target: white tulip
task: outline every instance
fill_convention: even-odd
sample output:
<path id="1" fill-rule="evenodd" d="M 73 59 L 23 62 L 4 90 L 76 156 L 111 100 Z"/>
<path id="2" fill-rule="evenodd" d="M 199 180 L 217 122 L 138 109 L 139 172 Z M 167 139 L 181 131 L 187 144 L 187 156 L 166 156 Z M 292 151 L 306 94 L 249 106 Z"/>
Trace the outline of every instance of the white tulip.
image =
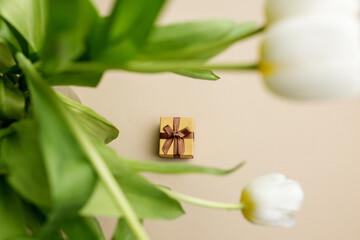
<path id="1" fill-rule="evenodd" d="M 313 16 L 298 17 L 279 22 L 269 27 L 266 33 L 262 47 L 260 68 L 265 78 L 265 83 L 273 92 L 287 97 L 305 99 L 317 99 L 340 98 L 357 95 L 360 91 L 360 46 L 359 23 L 357 17 L 347 16 L 339 16 L 335 17 L 326 15 L 315 15 Z"/>
<path id="2" fill-rule="evenodd" d="M 266 14 L 269 22 L 272 23 L 279 20 L 286 18 L 303 15 L 320 14 L 327 13 L 332 15 L 334 14 L 357 15 L 359 12 L 359 0 L 267 0 L 266 5 Z"/>
<path id="3" fill-rule="evenodd" d="M 269 226 L 274 226 L 291 227 L 295 225 L 295 217 L 292 212 L 299 210 L 303 202 L 304 194 L 300 186 L 296 181 L 287 179 L 281 174 L 274 173 L 259 177 L 251 181 L 245 189 L 243 190 L 241 198 L 241 203 L 245 205 L 242 211 L 245 218 L 254 223 Z"/>

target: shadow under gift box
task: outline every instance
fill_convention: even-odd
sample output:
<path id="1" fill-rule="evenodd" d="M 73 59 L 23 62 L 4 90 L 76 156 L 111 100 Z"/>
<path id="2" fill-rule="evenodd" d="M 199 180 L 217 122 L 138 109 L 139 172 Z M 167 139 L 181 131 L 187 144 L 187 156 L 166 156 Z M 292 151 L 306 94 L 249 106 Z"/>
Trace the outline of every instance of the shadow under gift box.
<path id="1" fill-rule="evenodd" d="M 193 158 L 194 136 L 194 122 L 193 118 L 188 118 L 166 117 L 160 117 L 160 129 L 159 152 L 159 156 L 165 158 Z M 179 136 L 170 136 L 164 129 L 168 125 L 167 129 L 171 131 L 176 135 L 181 135 L 181 133 L 188 133 L 188 129 L 191 132 L 182 138 L 181 140 Z M 176 149 L 179 149 L 179 144 L 182 144 L 182 143 L 177 144 L 178 141 L 183 141 L 183 149 L 184 147 L 183 153 L 177 153 Z M 171 141 L 171 144 L 167 152 L 168 153 L 164 152 L 164 144 L 169 144 Z M 177 120 L 179 124 L 178 129 L 174 129 L 174 124 Z M 174 145 L 175 147 L 175 152 L 174 151 Z"/>

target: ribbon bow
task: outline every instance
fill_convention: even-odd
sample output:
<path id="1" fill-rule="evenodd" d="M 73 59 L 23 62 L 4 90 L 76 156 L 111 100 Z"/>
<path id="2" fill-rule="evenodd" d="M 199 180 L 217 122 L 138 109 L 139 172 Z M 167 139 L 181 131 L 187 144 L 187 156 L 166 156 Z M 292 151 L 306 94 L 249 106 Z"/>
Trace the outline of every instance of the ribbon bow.
<path id="1" fill-rule="evenodd" d="M 174 117 L 173 122 L 173 129 L 168 125 L 167 125 L 162 129 L 166 132 L 160 134 L 160 138 L 164 139 L 165 138 L 166 140 L 162 148 L 162 149 L 166 156 L 168 152 L 173 142 L 174 142 L 173 153 L 174 153 L 174 157 L 178 157 L 185 152 L 185 147 L 184 138 L 193 138 L 193 134 L 188 127 L 182 128 L 184 129 L 179 130 L 180 118 L 178 117 Z"/>

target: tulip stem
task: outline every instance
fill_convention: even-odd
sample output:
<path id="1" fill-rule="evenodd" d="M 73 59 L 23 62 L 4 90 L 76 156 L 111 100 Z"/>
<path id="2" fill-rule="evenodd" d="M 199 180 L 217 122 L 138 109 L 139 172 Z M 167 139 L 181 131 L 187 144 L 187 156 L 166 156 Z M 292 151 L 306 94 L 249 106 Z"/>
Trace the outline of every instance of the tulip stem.
<path id="1" fill-rule="evenodd" d="M 154 73 L 166 71 L 173 71 L 186 69 L 193 70 L 236 70 L 240 71 L 257 70 L 259 65 L 251 63 L 252 64 L 234 64 L 230 63 L 216 64 L 204 64 L 203 62 L 195 61 L 162 61 L 146 63 L 144 62 L 138 62 L 134 61 L 130 63 L 123 67 L 123 69 L 130 71 L 148 73 Z"/>
<path id="2" fill-rule="evenodd" d="M 258 70 L 258 64 L 232 64 L 234 63 L 228 64 L 211 64 L 207 65 L 202 62 L 196 60 L 194 61 L 183 61 L 163 61 L 149 62 L 133 61 L 125 65 L 119 64 L 109 64 L 95 63 L 87 62 L 75 63 L 67 67 L 64 71 L 89 71 L 100 72 L 113 69 L 120 69 L 133 72 L 147 73 L 151 73 L 168 72 L 186 69 L 193 70 L 234 70 L 241 71 Z"/>
<path id="3" fill-rule="evenodd" d="M 264 31 L 266 28 L 265 24 L 264 26 L 262 26 L 258 28 L 254 31 L 250 33 L 250 34 L 245 37 L 248 37 L 253 36 Z"/>
<path id="4" fill-rule="evenodd" d="M 245 71 L 258 70 L 259 66 L 258 64 L 243 64 L 245 65 L 237 64 L 216 64 L 212 65 L 206 65 L 204 68 L 206 67 L 207 69 L 216 70 L 238 70 Z"/>
<path id="5" fill-rule="evenodd" d="M 157 186 L 157 187 L 171 198 L 184 202 L 203 207 L 210 208 L 226 210 L 240 210 L 244 208 L 244 205 L 241 203 L 229 203 L 217 202 L 198 198 L 182 194 L 171 190 L 165 187 L 161 186 Z"/>

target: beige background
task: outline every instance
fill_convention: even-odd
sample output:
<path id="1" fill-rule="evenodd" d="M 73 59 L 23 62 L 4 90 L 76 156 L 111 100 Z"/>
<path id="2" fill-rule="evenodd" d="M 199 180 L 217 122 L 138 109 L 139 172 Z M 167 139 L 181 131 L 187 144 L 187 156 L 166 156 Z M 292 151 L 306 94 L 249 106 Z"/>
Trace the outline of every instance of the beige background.
<path id="1" fill-rule="evenodd" d="M 108 118 L 120 129 L 120 136 L 112 145 L 121 156 L 150 161 L 158 161 L 157 151 L 159 117 L 164 116 L 194 117 L 196 134 L 195 157 L 190 163 L 228 168 L 245 159 L 248 164 L 240 171 L 227 177 L 188 175 L 173 176 L 149 174 L 145 175 L 154 182 L 168 185 L 178 191 L 208 199 L 229 202 L 237 202 L 243 187 L 254 177 L 272 172 L 280 172 L 300 182 L 306 194 L 303 208 L 297 215 L 297 226 L 290 229 L 263 227 L 253 225 L 244 220 L 240 212 L 227 212 L 200 208 L 184 204 L 187 214 L 175 221 L 146 221 L 145 226 L 153 240 L 176 240 L 199 239 L 214 240 L 223 239 L 230 240 L 235 239 L 258 240 L 262 239 L 281 240 L 325 239 L 330 240 L 353 240 L 360 239 L 360 173 L 360 99 L 332 102 L 296 102 L 276 97 L 264 88 L 261 77 L 256 73 L 241 73 L 217 72 L 223 78 L 216 82 L 195 80 L 171 74 L 142 75 L 123 72 L 108 72 L 97 89 L 75 88 L 83 102 Z M 263 0 L 173 0 L 168 5 L 161 19 L 162 23 L 209 18 L 229 18 L 238 21 L 257 20 L 260 26 L 263 21 Z M 257 57 L 257 50 L 261 37 L 256 37 L 243 42 L 227 51 L 216 61 L 255 61 Z M 112 1 L 97 0 L 102 12 L 106 13 Z M 111 231 L 114 220 L 104 219 L 103 224 L 108 235 Z M 172 95 L 170 89 L 176 89 L 185 94 L 180 98 Z"/>

